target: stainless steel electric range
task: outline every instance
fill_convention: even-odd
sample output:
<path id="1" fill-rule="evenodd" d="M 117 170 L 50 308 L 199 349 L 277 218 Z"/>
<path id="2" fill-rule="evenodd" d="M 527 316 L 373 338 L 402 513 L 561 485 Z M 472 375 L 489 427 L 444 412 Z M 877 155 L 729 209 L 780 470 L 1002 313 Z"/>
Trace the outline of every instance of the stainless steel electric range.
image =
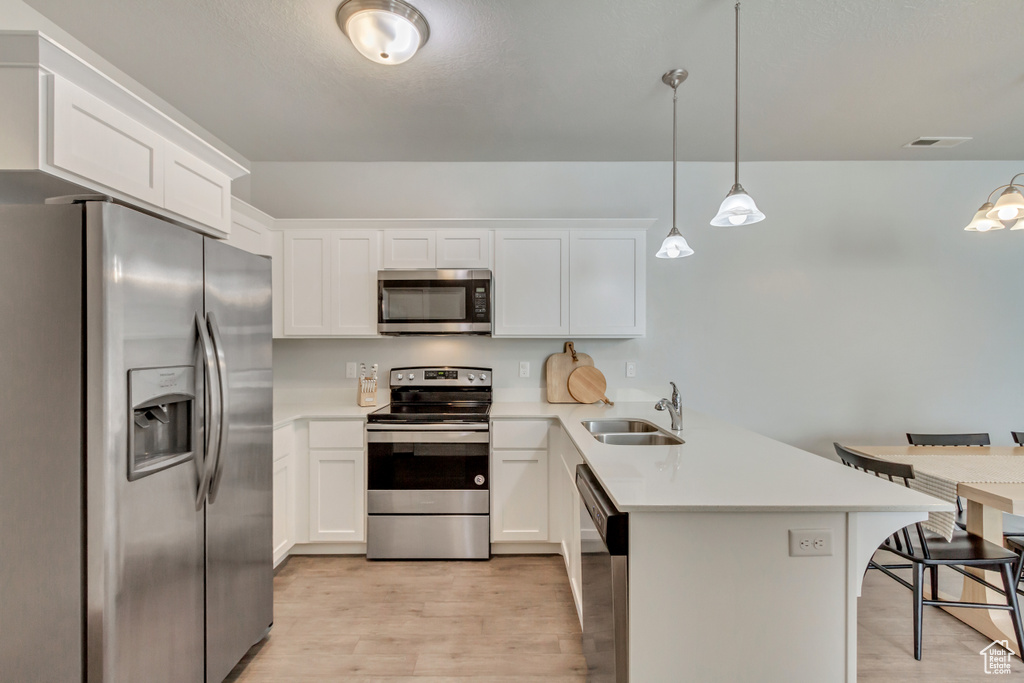
<path id="1" fill-rule="evenodd" d="M 392 368 L 390 375 L 390 404 L 368 415 L 367 429 L 368 453 L 368 494 L 367 559 L 488 559 L 490 555 L 489 530 L 489 457 L 490 443 L 489 412 L 492 400 L 492 381 L 490 368 L 445 366 Z"/>

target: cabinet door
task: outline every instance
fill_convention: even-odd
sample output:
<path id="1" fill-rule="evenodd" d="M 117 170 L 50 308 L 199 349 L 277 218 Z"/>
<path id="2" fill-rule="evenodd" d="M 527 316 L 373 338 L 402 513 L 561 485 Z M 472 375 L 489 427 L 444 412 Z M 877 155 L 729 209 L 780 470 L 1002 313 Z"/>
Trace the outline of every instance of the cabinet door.
<path id="1" fill-rule="evenodd" d="M 574 336 L 629 337 L 645 334 L 645 270 L 646 264 L 645 233 L 641 231 L 582 231 L 572 233 L 570 249 L 569 304 L 570 311 L 569 332 Z"/>
<path id="2" fill-rule="evenodd" d="M 377 334 L 377 289 L 378 233 L 374 231 L 344 231 L 333 233 L 331 240 L 330 331 L 333 336 L 365 336 Z"/>
<path id="3" fill-rule="evenodd" d="M 563 336 L 569 333 L 569 237 L 567 231 L 498 231 L 495 235 L 494 299 L 495 303 L 493 336 Z"/>
<path id="4" fill-rule="evenodd" d="M 389 269 L 401 269 L 436 268 L 436 253 L 435 232 L 430 230 L 385 230 L 383 236 L 384 249 L 383 260 L 383 267 Z"/>
<path id="5" fill-rule="evenodd" d="M 294 542 L 294 486 L 295 476 L 293 431 L 290 425 L 273 430 L 273 553 L 275 566 L 287 555 Z"/>
<path id="6" fill-rule="evenodd" d="M 157 206 L 163 206 L 165 140 L 154 132 L 97 97 L 60 77 L 53 75 L 52 106 L 53 123 L 50 141 L 50 161 L 55 166 L 87 179 L 138 198 Z"/>
<path id="7" fill-rule="evenodd" d="M 231 179 L 203 161 L 171 144 L 166 144 L 164 183 L 164 206 L 169 210 L 202 223 L 229 233 L 231 229 Z"/>
<path id="8" fill-rule="evenodd" d="M 330 334 L 330 314 L 331 310 L 330 289 L 330 263 L 331 231 L 295 231 L 284 236 L 283 294 L 284 334 L 288 336 L 317 336 Z"/>
<path id="9" fill-rule="evenodd" d="M 492 488 L 491 541 L 548 541 L 548 454 L 546 450 L 494 450 L 492 457 Z"/>
<path id="10" fill-rule="evenodd" d="M 309 455 L 310 541 L 361 542 L 365 540 L 365 496 L 364 451 L 360 449 L 347 449 L 329 450 L 311 449 Z"/>
<path id="11" fill-rule="evenodd" d="M 487 230 L 453 230 L 436 230 L 436 267 L 440 269 L 490 269 L 491 232 Z"/>
<path id="12" fill-rule="evenodd" d="M 291 529 L 291 518 L 290 511 L 293 505 L 292 487 L 291 483 L 293 475 L 292 456 L 288 456 L 274 461 L 273 478 L 273 556 L 275 565 L 288 554 L 288 551 L 293 543 Z"/>

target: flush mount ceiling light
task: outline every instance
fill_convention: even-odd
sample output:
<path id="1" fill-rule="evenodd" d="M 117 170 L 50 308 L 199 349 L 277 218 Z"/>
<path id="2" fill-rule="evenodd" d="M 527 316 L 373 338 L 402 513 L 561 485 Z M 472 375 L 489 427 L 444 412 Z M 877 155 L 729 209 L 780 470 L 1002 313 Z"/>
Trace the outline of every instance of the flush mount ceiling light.
<path id="1" fill-rule="evenodd" d="M 987 200 L 979 209 L 972 220 L 964 229 L 968 231 L 984 232 L 1001 229 L 1012 225 L 1014 230 L 1024 229 L 1020 224 L 1024 216 L 1024 199 L 1019 186 L 1014 183 L 1023 173 L 1013 176 L 1010 184 L 1000 186 L 991 192 Z M 998 190 L 1003 190 L 995 204 L 991 203 L 992 197 Z"/>
<path id="2" fill-rule="evenodd" d="M 429 38 L 429 27 L 425 18 L 416 8 L 400 0 L 346 0 L 337 9 L 337 24 L 361 54 L 372 61 L 382 64 L 395 65 L 408 61 Z"/>
<path id="3" fill-rule="evenodd" d="M 758 210 L 753 200 L 739 183 L 739 29 L 740 2 L 735 4 L 735 18 L 736 37 L 735 44 L 735 85 L 734 172 L 734 185 L 721 205 L 718 213 L 711 221 L 712 226 L 734 226 L 745 225 L 759 222 L 765 219 L 765 215 Z"/>
<path id="4" fill-rule="evenodd" d="M 677 69 L 665 73 L 662 78 L 663 82 L 673 89 L 673 115 L 672 170 L 672 200 L 673 210 L 672 227 L 656 255 L 659 258 L 679 258 L 688 256 L 694 253 L 676 227 L 676 174 L 677 170 L 676 157 L 677 87 L 688 78 L 688 72 L 684 69 Z"/>

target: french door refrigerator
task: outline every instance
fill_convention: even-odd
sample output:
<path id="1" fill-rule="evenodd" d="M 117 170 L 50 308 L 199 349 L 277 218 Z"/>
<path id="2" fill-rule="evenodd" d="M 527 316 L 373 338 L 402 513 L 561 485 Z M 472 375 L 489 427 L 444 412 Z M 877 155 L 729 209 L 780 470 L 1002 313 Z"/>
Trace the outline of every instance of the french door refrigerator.
<path id="1" fill-rule="evenodd" d="M 272 410 L 270 261 L 108 200 L 59 205 L 0 206 L 0 622 L 0 681 L 221 682 L 248 649 L 265 635 L 272 624 Z"/>

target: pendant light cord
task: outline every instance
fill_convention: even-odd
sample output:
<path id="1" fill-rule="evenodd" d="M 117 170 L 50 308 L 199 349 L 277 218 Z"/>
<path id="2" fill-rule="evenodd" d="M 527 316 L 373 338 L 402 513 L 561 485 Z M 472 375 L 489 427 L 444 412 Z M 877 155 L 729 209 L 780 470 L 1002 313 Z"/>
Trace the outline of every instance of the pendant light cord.
<path id="1" fill-rule="evenodd" d="M 734 141 L 734 185 L 739 186 L 739 169 L 738 154 L 739 132 L 739 41 L 740 2 L 736 2 L 735 7 L 735 82 Z"/>
<path id="2" fill-rule="evenodd" d="M 676 197 L 677 186 L 676 175 L 676 169 L 677 165 L 676 158 L 676 143 L 677 115 L 676 111 L 677 107 L 678 85 L 673 88 L 673 118 L 672 159 L 672 196 L 673 212 L 672 227 L 676 230 L 676 206 L 677 202 Z"/>

